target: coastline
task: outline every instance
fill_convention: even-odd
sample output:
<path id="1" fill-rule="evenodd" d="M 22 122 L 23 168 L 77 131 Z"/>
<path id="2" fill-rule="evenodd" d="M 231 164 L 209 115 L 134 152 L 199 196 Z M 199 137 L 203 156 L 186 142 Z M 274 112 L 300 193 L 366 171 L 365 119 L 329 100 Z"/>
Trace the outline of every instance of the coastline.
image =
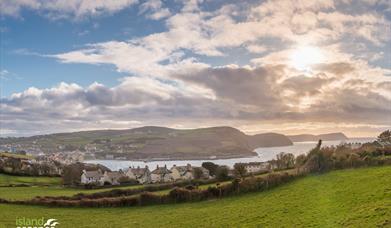
<path id="1" fill-rule="evenodd" d="M 193 160 L 195 161 L 214 160 L 228 159 L 243 158 L 253 158 L 258 157 L 258 154 L 257 154 L 254 149 L 254 156 L 244 156 L 238 155 L 220 156 L 200 157 L 176 157 L 164 158 L 160 158 L 132 159 L 85 159 L 84 161 L 88 162 L 91 161 L 103 160 L 108 161 L 118 161 L 145 162 L 149 162 L 168 161 L 174 161 L 172 160 L 179 161 Z"/>

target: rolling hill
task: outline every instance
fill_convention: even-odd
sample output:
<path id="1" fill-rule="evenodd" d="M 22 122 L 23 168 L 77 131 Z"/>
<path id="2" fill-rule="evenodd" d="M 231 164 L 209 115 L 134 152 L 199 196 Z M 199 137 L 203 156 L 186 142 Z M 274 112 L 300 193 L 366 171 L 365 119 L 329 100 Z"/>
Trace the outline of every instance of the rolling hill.
<path id="1" fill-rule="evenodd" d="M 195 159 L 222 158 L 230 158 L 252 156 L 258 155 L 253 150 L 259 147 L 281 146 L 292 145 L 292 142 L 285 136 L 280 134 L 272 133 L 259 134 L 251 136 L 245 134 L 237 129 L 230 127 L 217 127 L 182 130 L 162 127 L 150 126 L 124 130 L 102 130 L 52 134 L 28 137 L 14 138 L 4 138 L 0 139 L 0 144 L 16 144 L 21 145 L 21 148 L 38 148 L 47 153 L 55 151 L 70 151 L 74 150 L 91 151 L 102 156 L 109 154 L 115 157 L 124 157 L 128 159 L 152 160 L 179 159 Z"/>
<path id="2" fill-rule="evenodd" d="M 240 196 L 202 202 L 127 208 L 66 208 L 0 204 L 0 227 L 15 227 L 15 216 L 30 218 L 57 218 L 62 227 L 216 227 L 391 227 L 391 184 L 389 180 L 390 166 L 383 167 L 377 167 L 334 171 L 323 175 L 312 175 L 284 185 L 269 191 L 245 194 Z M 12 198 L 16 188 L 3 188 L 3 198 Z M 17 198 L 31 198 L 29 190 L 20 190 Z M 47 190 L 43 187 L 36 187 L 41 189 L 40 195 L 48 195 Z M 68 192 L 59 192 L 56 194 L 65 195 L 73 194 Z"/>
<path id="3" fill-rule="evenodd" d="M 336 133 L 332 133 L 315 135 L 309 134 L 291 135 L 286 136 L 293 142 L 315 141 L 321 140 L 326 141 L 343 140 L 347 140 L 348 138 L 347 136 L 340 132 Z"/>

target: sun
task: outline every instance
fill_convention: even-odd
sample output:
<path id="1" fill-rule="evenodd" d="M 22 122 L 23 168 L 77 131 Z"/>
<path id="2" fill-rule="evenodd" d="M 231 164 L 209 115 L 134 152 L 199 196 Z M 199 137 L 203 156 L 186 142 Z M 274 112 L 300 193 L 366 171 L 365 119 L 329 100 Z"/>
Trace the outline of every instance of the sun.
<path id="1" fill-rule="evenodd" d="M 324 55 L 320 49 L 316 47 L 312 46 L 301 46 L 293 50 L 289 58 L 290 62 L 290 65 L 297 69 L 297 70 L 304 71 L 311 71 L 311 67 L 312 65 L 320 63 L 324 61 Z"/>

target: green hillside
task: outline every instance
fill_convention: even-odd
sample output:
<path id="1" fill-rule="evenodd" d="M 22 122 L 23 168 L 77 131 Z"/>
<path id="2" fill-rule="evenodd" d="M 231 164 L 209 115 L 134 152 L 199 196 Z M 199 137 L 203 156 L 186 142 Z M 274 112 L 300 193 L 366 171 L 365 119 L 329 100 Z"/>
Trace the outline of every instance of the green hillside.
<path id="1" fill-rule="evenodd" d="M 314 175 L 300 179 L 267 192 L 254 193 L 220 200 L 172 205 L 125 208 L 53 208 L 33 206 L 9 205 L 0 204 L 0 227 L 14 227 L 16 217 L 37 218 L 41 217 L 58 219 L 62 227 L 243 227 L 374 227 L 391 227 L 391 167 L 382 167 L 336 171 L 321 175 Z M 24 194 L 29 195 L 28 190 Z"/>
<path id="2" fill-rule="evenodd" d="M 292 142 L 284 135 L 273 133 L 258 134 L 253 136 L 247 135 L 237 129 L 230 127 L 216 127 L 193 129 L 176 129 L 151 126 L 124 130 L 101 130 L 54 134 L 15 138 L 0 138 L 0 145 L 13 145 L 19 148 L 27 151 L 39 148 L 40 151 L 45 152 L 72 151 L 77 150 L 94 153 L 99 158 L 105 158 L 105 155 L 109 154 L 115 157 L 126 158 L 130 160 L 135 159 L 207 159 L 213 156 L 220 158 L 230 158 L 252 156 L 258 155 L 253 150 L 259 147 L 284 146 L 292 145 Z"/>

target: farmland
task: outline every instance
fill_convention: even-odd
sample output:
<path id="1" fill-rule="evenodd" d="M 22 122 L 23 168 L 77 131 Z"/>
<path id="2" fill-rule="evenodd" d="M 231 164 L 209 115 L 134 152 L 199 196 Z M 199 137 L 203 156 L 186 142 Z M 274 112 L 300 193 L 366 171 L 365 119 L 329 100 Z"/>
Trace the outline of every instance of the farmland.
<path id="1" fill-rule="evenodd" d="M 12 227 L 15 223 L 16 216 L 20 217 L 33 218 L 41 217 L 58 219 L 62 227 L 115 227 L 204 227 L 243 226 L 290 227 L 294 226 L 333 227 L 356 227 L 391 226 L 391 166 L 385 167 L 354 169 L 335 171 L 326 174 L 309 176 L 284 185 L 269 191 L 249 194 L 217 200 L 193 203 L 126 208 L 55 208 L 32 206 L 0 204 L 0 224 L 4 227 Z M 20 187 L 16 188 L 4 188 L 0 194 L 2 198 L 32 198 L 31 188 L 41 190 L 41 195 L 46 195 L 47 192 L 42 192 L 42 188 L 52 188 L 36 186 L 24 189 Z M 56 191 L 51 190 L 53 195 L 71 194 L 81 190 L 71 189 L 64 189 Z"/>

